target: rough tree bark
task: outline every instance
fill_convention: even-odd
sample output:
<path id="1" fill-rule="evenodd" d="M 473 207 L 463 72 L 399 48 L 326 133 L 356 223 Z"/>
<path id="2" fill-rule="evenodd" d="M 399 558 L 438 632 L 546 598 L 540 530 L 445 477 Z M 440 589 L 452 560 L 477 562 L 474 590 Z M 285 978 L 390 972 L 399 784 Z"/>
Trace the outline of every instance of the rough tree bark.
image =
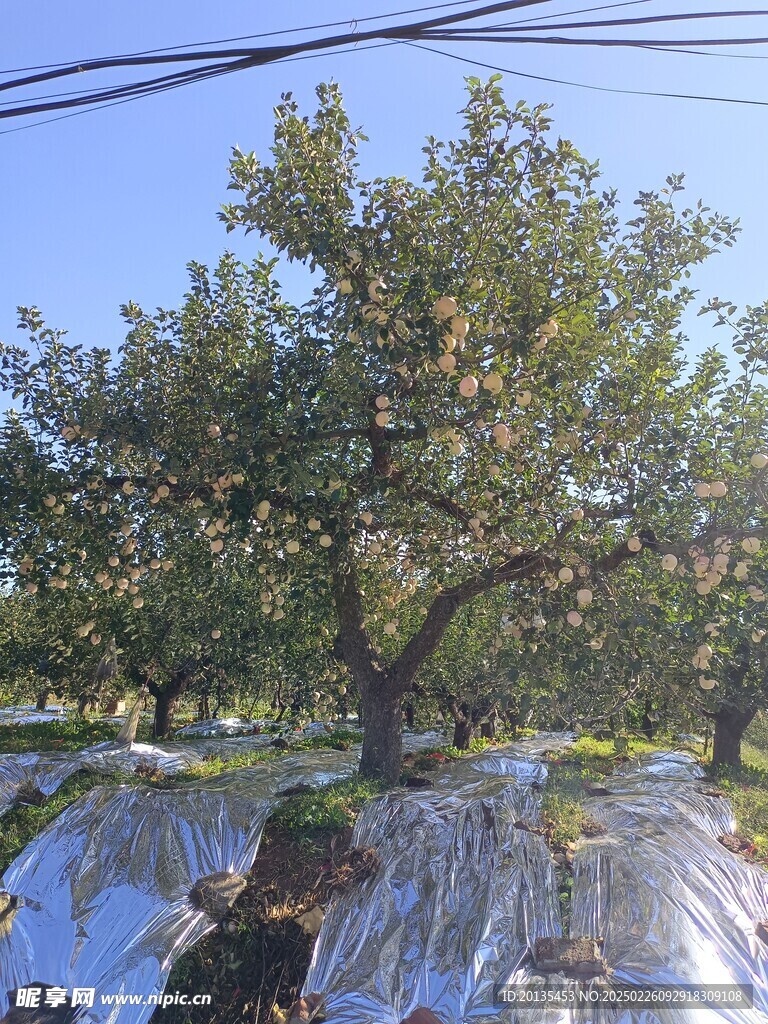
<path id="1" fill-rule="evenodd" d="M 495 731 L 490 717 L 492 710 L 487 701 L 472 705 L 466 701 L 459 703 L 455 698 L 448 703 L 448 709 L 454 721 L 454 729 L 452 745 L 460 750 L 468 750 L 479 726 L 482 735 L 492 738 Z"/>
<path id="2" fill-rule="evenodd" d="M 171 673 L 168 680 L 162 686 L 150 680 L 147 685 L 150 693 L 156 700 L 153 724 L 153 738 L 164 738 L 171 732 L 173 717 L 178 705 L 179 698 L 185 691 L 192 679 L 193 674 L 188 672 L 180 671 Z"/>
<path id="3" fill-rule="evenodd" d="M 728 689 L 732 692 L 742 691 L 741 708 L 722 702 L 715 713 L 709 713 L 707 717 L 714 721 L 713 752 L 713 766 L 741 767 L 741 744 L 744 733 L 765 701 L 765 685 L 752 691 L 748 688 L 744 691 L 744 685 L 753 663 L 752 647 L 745 639 L 737 646 L 728 673 Z M 761 657 L 759 661 L 764 673 L 764 666 Z"/>
<path id="4" fill-rule="evenodd" d="M 453 714 L 454 720 L 454 728 L 452 744 L 457 750 L 468 750 L 474 733 L 474 724 L 470 715 L 459 712 Z"/>
<path id="5" fill-rule="evenodd" d="M 741 767 L 741 743 L 745 732 L 757 713 L 757 707 L 742 711 L 722 706 L 714 715 L 713 766 Z"/>
<path id="6" fill-rule="evenodd" d="M 358 688 L 365 724 L 360 769 L 361 774 L 391 783 L 399 777 L 401 765 L 401 694 L 390 675 L 380 663 L 364 627 L 364 616 L 360 591 L 353 569 L 337 562 L 333 566 L 334 602 L 339 622 L 339 633 L 335 645 L 335 652 L 347 665 Z"/>

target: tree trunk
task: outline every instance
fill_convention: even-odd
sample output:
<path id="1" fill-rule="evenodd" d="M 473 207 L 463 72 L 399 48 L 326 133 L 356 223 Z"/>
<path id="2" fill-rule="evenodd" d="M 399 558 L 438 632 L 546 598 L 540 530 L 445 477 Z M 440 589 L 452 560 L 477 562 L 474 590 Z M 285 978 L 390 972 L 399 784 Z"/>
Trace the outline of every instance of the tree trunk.
<path id="1" fill-rule="evenodd" d="M 46 710 L 50 690 L 46 687 L 45 689 L 39 692 L 36 703 L 36 710 L 42 712 Z"/>
<path id="2" fill-rule="evenodd" d="M 420 629 L 411 638 L 390 667 L 383 665 L 367 631 L 361 591 L 353 563 L 333 552 L 331 564 L 333 579 L 333 597 L 340 630 L 333 649 L 335 657 L 345 662 L 358 689 L 364 714 L 364 735 L 360 771 L 361 775 L 393 784 L 398 780 L 401 768 L 402 738 L 402 722 L 401 699 L 411 691 L 417 674 L 425 659 L 436 650 L 451 620 L 460 606 L 487 588 L 487 583 L 475 581 L 449 592 L 445 590 L 436 597 Z"/>
<path id="3" fill-rule="evenodd" d="M 481 723 L 481 737 L 486 739 L 493 740 L 496 738 L 496 734 L 497 718 L 496 713 L 492 712 L 489 716 L 487 720 Z"/>
<path id="4" fill-rule="evenodd" d="M 731 708 L 721 707 L 716 714 L 713 744 L 713 767 L 724 766 L 736 768 L 741 768 L 741 743 L 744 733 L 754 718 L 757 712 L 757 708 L 745 711 L 739 711 Z"/>
<path id="5" fill-rule="evenodd" d="M 396 783 L 400 775 L 402 758 L 401 703 L 399 698 L 382 699 L 382 695 L 368 690 L 361 694 L 364 722 L 363 745 L 359 771 L 364 777 L 377 779 L 389 784 Z"/>
<path id="6" fill-rule="evenodd" d="M 641 730 L 642 732 L 649 741 L 653 741 L 656 733 L 656 724 L 651 716 L 653 708 L 650 698 L 645 699 Z"/>
<path id="7" fill-rule="evenodd" d="M 520 727 L 520 714 L 519 710 L 507 710 L 502 713 L 502 718 L 513 737 L 517 736 L 518 731 Z"/>
<path id="8" fill-rule="evenodd" d="M 413 729 L 415 725 L 415 709 L 412 701 L 408 701 L 405 706 L 405 720 L 408 728 Z"/>
<path id="9" fill-rule="evenodd" d="M 156 701 L 153 724 L 153 737 L 157 739 L 167 737 L 171 731 L 173 718 L 178 701 L 178 697 L 164 690 L 156 694 Z"/>
<path id="10" fill-rule="evenodd" d="M 178 703 L 179 698 L 187 688 L 192 676 L 184 673 L 173 673 L 168 681 L 162 686 L 149 683 L 149 690 L 156 700 L 153 725 L 153 737 L 157 739 L 168 736 L 171 731 L 173 719 Z"/>
<path id="11" fill-rule="evenodd" d="M 468 750 L 473 736 L 474 726 L 470 717 L 466 716 L 460 716 L 455 719 L 454 730 L 452 744 L 456 749 L 463 750 Z"/>

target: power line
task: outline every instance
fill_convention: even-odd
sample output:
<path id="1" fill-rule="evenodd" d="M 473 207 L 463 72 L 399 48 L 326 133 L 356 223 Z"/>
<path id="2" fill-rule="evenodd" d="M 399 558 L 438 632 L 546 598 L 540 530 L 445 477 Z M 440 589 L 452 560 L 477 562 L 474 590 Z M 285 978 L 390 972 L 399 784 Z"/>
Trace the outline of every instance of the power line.
<path id="1" fill-rule="evenodd" d="M 29 97 L 25 100 L 0 101 L 0 107 L 13 105 L 19 102 L 37 102 L 44 99 L 56 99 L 71 96 L 78 96 L 93 92 L 91 88 L 77 90 L 65 91 Z M 347 47 L 335 51 L 334 55 L 365 51 L 402 44 L 397 40 L 386 42 Z M 272 62 L 276 64 L 281 64 L 310 59 L 322 58 L 331 55 L 321 52 L 285 58 Z M 35 122 L 35 124 L 44 124 L 64 118 L 53 118 L 49 121 Z M 135 100 L 142 96 L 130 97 Z M 101 106 L 95 106 L 94 109 L 101 109 Z M 103 106 L 110 106 L 115 104 L 110 103 Z M 76 113 L 85 113 L 88 111 L 79 111 Z M 7 132 L 0 132 L 0 135 L 9 133 Z M 172 88 L 177 88 L 175 84 Z M 157 90 L 158 92 L 167 90 Z"/>
<path id="2" fill-rule="evenodd" d="M 707 51 L 703 51 L 691 49 L 682 49 L 671 47 L 660 48 L 653 46 L 647 46 L 642 48 L 661 53 L 672 53 L 694 55 L 709 57 L 748 60 L 768 60 L 768 54 L 721 53 L 711 50 Z"/>
<path id="3" fill-rule="evenodd" d="M 134 57 L 206 46 L 220 45 L 227 43 L 266 38 L 380 20 L 397 17 L 409 14 L 468 5 L 476 0 L 452 0 L 452 2 L 408 9 L 379 15 L 353 18 L 345 20 L 233 37 L 201 41 L 114 55 L 113 58 Z M 65 62 L 3 70 L 0 74 L 13 74 L 29 71 L 68 67 L 72 62 Z M 634 3 L 649 2 L 649 0 L 630 0 Z"/>
<path id="4" fill-rule="evenodd" d="M 576 11 L 564 12 L 548 15 L 538 15 L 532 18 L 518 20 L 514 22 L 505 23 L 512 25 L 522 25 L 531 22 L 540 22 L 547 21 L 553 18 L 574 16 L 575 15 L 585 13 L 591 13 L 603 10 L 621 8 L 651 2 L 653 0 L 622 0 L 622 2 L 607 4 L 594 7 L 582 8 Z"/>
<path id="5" fill-rule="evenodd" d="M 768 101 L 689 94 L 683 94 L 627 89 L 588 84 L 527 73 L 482 62 L 413 42 L 406 42 L 406 45 L 431 53 L 447 57 L 470 65 L 519 77 L 588 90 L 626 95 L 635 95 L 660 98 L 680 99 L 768 107 Z"/>
<path id="6" fill-rule="evenodd" d="M 378 40 L 423 43 L 436 41 L 526 43 L 536 45 L 605 46 L 697 52 L 683 47 L 719 47 L 725 45 L 757 45 L 768 42 L 768 38 L 676 39 L 588 38 L 571 36 L 528 34 L 542 28 L 560 30 L 615 27 L 633 27 L 671 22 L 768 16 L 768 11 L 718 11 L 548 24 L 539 23 L 564 14 L 528 19 L 524 22 L 468 28 L 465 23 L 483 17 L 548 4 L 551 0 L 507 0 L 483 6 L 464 9 L 410 24 L 370 28 L 366 30 L 272 46 L 174 52 L 181 48 L 112 57 L 105 57 L 74 64 L 56 65 L 24 77 L 0 82 L 0 92 L 38 84 L 85 72 L 170 64 L 197 65 L 154 77 L 92 90 L 77 90 L 0 104 L 0 120 L 73 108 L 108 106 L 253 67 L 319 54 L 326 51 L 344 52 L 344 48 Z M 716 100 L 720 102 L 743 102 L 720 97 L 697 97 L 680 94 L 652 94 L 641 91 L 592 87 L 596 89 L 642 95 L 663 95 Z M 570 12 L 567 16 L 625 6 L 645 0 L 629 0 Z M 403 12 L 465 7 L 467 0 Z M 374 15 L 360 21 L 376 21 L 397 15 Z M 578 83 L 561 82 L 576 87 L 588 87 Z M 460 56 L 433 50 L 446 56 Z M 479 66 L 495 67 L 471 61 Z"/>
<path id="7" fill-rule="evenodd" d="M 505 30 L 505 35 L 489 35 L 465 33 L 458 34 L 448 31 L 422 33 L 420 38 L 426 41 L 494 42 L 508 45 L 529 44 L 624 47 L 631 48 L 657 48 L 699 46 L 719 47 L 725 45 L 765 45 L 768 41 L 768 37 L 724 38 L 716 39 L 674 39 L 670 40 L 654 39 L 573 38 L 560 36 L 530 36 L 520 37 L 508 35 Z"/>
<path id="8" fill-rule="evenodd" d="M 20 84 L 26 85 L 89 70 L 100 70 L 123 66 L 138 66 L 152 63 L 181 62 L 205 59 L 215 56 L 228 56 L 264 55 L 285 50 L 296 52 L 306 48 L 323 49 L 381 37 L 392 37 L 402 33 L 417 33 L 431 28 L 511 10 L 535 6 L 551 0 L 506 0 L 491 5 L 404 26 L 369 30 L 363 33 L 355 32 L 271 48 L 244 48 L 226 51 L 188 51 L 181 53 L 171 53 L 169 47 L 164 51 L 156 51 L 113 57 L 105 57 L 54 65 L 48 73 L 0 84 L 0 89 L 12 88 Z"/>
<path id="9" fill-rule="evenodd" d="M 195 42 L 112 55 L 115 58 L 141 56 L 214 45 L 280 36 L 316 30 L 388 19 L 408 14 L 461 6 L 465 6 L 475 0 L 452 0 L 452 2 L 402 10 L 385 14 L 355 18 L 339 21 L 237 36 Z M 619 2 L 552 15 L 539 16 L 531 19 L 524 19 L 508 24 L 523 24 L 529 21 L 543 21 L 556 17 L 563 17 L 602 10 L 619 8 L 652 2 L 652 0 L 624 0 Z M 67 67 L 72 61 L 61 62 L 0 70 L 0 75 Z"/>
<path id="10" fill-rule="evenodd" d="M 425 30 L 487 15 L 536 6 L 551 0 L 506 0 L 494 4 L 403 26 L 370 30 L 364 33 L 351 33 L 276 47 L 166 54 L 146 57 L 106 58 L 61 67 L 22 78 L 0 83 L 0 91 L 42 83 L 86 71 L 167 63 L 186 63 L 214 58 L 230 60 L 229 64 L 215 63 L 157 78 L 94 92 L 75 99 L 25 104 L 0 111 L 0 119 L 23 116 L 107 101 L 128 96 L 148 95 L 174 85 L 217 76 L 226 68 L 233 71 L 269 64 L 304 52 L 331 49 L 376 39 L 418 38 Z"/>
<path id="11" fill-rule="evenodd" d="M 111 107 L 126 104 L 142 98 L 141 94 L 131 97 L 98 104 L 67 114 L 29 123 L 15 128 L 0 130 L 0 136 L 19 132 L 40 126 L 98 111 Z M 356 46 L 338 50 L 335 54 L 355 53 L 363 51 L 398 45 L 404 45 L 399 40 L 380 43 L 374 43 L 359 47 Z M 329 55 L 324 53 L 316 53 L 297 56 L 283 59 L 274 63 L 284 63 L 321 58 Z M 173 85 L 169 85 L 165 88 L 154 90 L 153 95 L 173 90 L 189 83 L 183 82 Z M 217 76 L 209 77 L 219 77 L 232 72 L 228 70 L 222 72 Z"/>
<path id="12" fill-rule="evenodd" d="M 638 25 L 645 25 L 683 21 L 687 22 L 701 20 L 744 17 L 748 16 L 759 17 L 768 15 L 767 10 L 757 11 L 712 12 L 682 13 L 668 15 L 650 15 L 639 18 L 610 19 L 576 23 L 568 22 L 549 24 L 545 27 L 549 29 L 569 29 L 611 27 L 624 27 Z M 526 26 L 521 23 L 512 22 L 501 26 L 484 26 L 483 31 L 513 31 L 517 32 L 536 31 L 538 26 Z M 569 12 L 573 15 L 580 12 Z M 543 18 L 530 20 L 546 20 Z"/>

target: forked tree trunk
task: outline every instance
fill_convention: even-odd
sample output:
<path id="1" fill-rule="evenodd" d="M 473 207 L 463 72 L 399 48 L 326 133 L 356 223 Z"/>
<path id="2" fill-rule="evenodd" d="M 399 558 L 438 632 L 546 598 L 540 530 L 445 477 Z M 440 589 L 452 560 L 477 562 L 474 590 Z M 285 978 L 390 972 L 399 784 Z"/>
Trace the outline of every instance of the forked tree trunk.
<path id="1" fill-rule="evenodd" d="M 757 708 L 745 711 L 740 711 L 730 708 L 720 707 L 715 716 L 715 722 L 713 746 L 713 766 L 723 766 L 737 768 L 741 768 L 741 744 L 744 733 L 757 713 Z"/>
<path id="2" fill-rule="evenodd" d="M 333 649 L 336 658 L 345 662 L 358 689 L 364 722 L 363 748 L 360 765 L 360 775 L 394 785 L 400 776 L 402 748 L 402 722 L 401 701 L 412 689 L 416 675 L 426 659 L 436 650 L 450 621 L 461 606 L 489 586 L 478 581 L 450 591 L 444 591 L 436 597 L 419 631 L 413 635 L 392 665 L 387 668 L 382 664 L 367 632 L 361 592 L 353 565 L 334 553 L 332 559 L 334 602 L 339 624 L 339 633 Z"/>

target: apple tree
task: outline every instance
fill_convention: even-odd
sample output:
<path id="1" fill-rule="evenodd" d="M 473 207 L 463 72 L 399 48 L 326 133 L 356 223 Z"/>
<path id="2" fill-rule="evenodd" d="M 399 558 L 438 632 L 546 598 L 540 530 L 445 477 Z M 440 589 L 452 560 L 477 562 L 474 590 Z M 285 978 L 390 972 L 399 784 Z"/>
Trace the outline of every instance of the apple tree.
<path id="1" fill-rule="evenodd" d="M 29 576 L 44 581 L 86 532 L 116 530 L 131 515 L 151 538 L 156 515 L 173 518 L 173 536 L 190 537 L 215 567 L 239 547 L 276 583 L 259 612 L 273 623 L 315 602 L 333 605 L 335 620 L 324 654 L 345 665 L 361 700 L 366 726 L 361 771 L 391 780 L 399 775 L 401 704 L 462 608 L 499 588 L 508 606 L 559 581 L 571 594 L 603 585 L 629 561 L 711 543 L 720 536 L 759 536 L 763 521 L 718 523 L 706 510 L 684 525 L 674 518 L 675 496 L 688 485 L 720 378 L 715 372 L 691 385 L 682 355 L 681 316 L 692 298 L 690 270 L 735 238 L 736 225 L 699 203 L 685 207 L 680 177 L 669 177 L 665 189 L 640 193 L 628 217 L 591 164 L 568 142 L 553 136 L 546 109 L 507 105 L 494 79 L 486 84 L 471 79 L 460 138 L 447 144 L 428 138 L 423 180 L 360 178 L 356 159 L 362 135 L 350 125 L 336 86 L 320 86 L 318 113 L 304 118 L 289 95 L 278 105 L 271 160 L 235 151 L 231 187 L 241 195 L 221 213 L 229 229 L 243 227 L 267 239 L 277 256 L 244 266 L 226 255 L 212 273 L 193 264 L 191 289 L 180 308 L 147 314 L 133 302 L 123 309 L 130 331 L 115 363 L 105 351 L 86 352 L 45 327 L 36 310 L 22 313 L 29 343 L 2 348 L 2 380 L 22 403 L 4 430 L 7 508 L 4 533 L 19 560 L 29 558 Z M 276 276 L 285 259 L 303 263 L 313 272 L 302 307 L 285 300 Z M 174 558 L 158 540 L 148 556 Z"/>

